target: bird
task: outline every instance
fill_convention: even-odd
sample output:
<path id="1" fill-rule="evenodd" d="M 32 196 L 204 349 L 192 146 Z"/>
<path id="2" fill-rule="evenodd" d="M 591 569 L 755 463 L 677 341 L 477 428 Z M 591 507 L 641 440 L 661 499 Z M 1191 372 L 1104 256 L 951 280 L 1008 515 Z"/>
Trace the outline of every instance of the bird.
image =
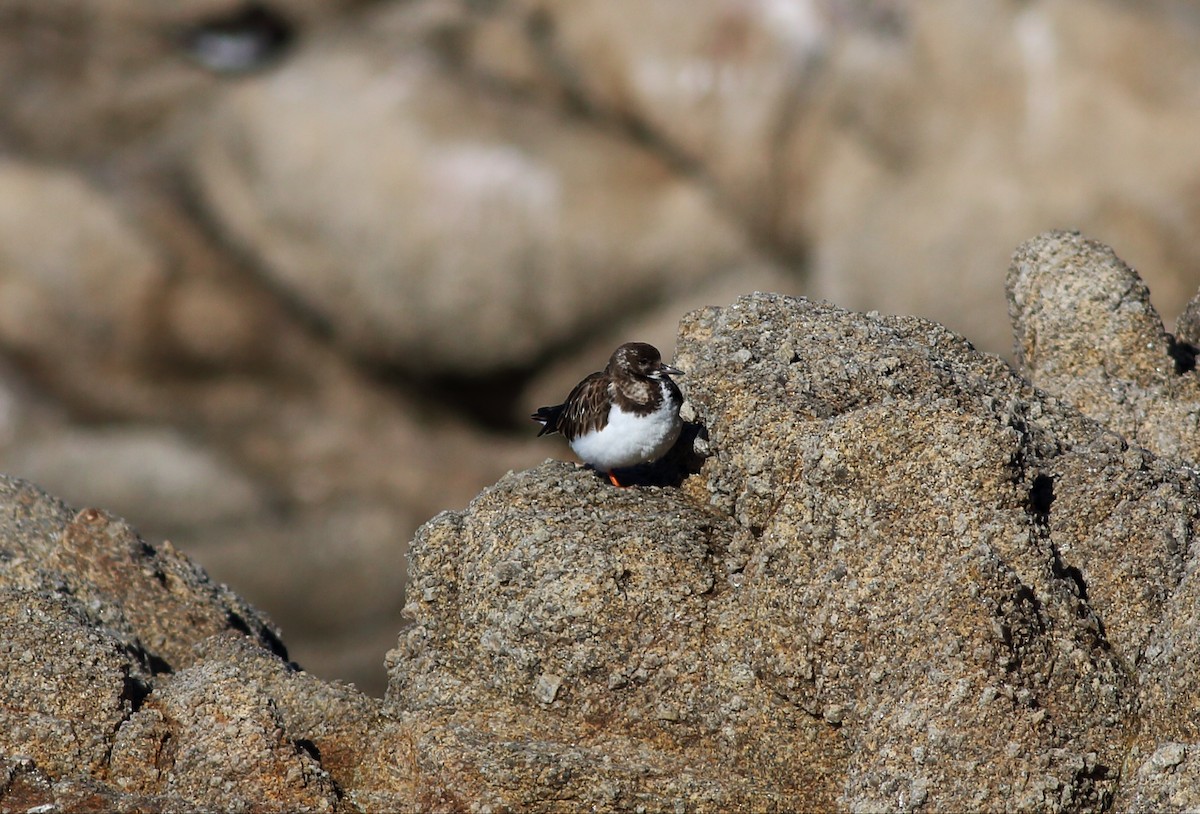
<path id="1" fill-rule="evenodd" d="M 621 487 L 616 470 L 656 461 L 668 452 L 679 437 L 683 423 L 679 413 L 683 395 L 671 375 L 682 375 L 683 371 L 664 363 L 658 348 L 643 342 L 628 342 L 614 350 L 605 369 L 589 375 L 576 385 L 562 404 L 538 408 L 530 417 L 543 425 L 537 437 L 559 431 L 567 440 L 572 450 L 587 464 L 606 475 L 614 486 Z"/>

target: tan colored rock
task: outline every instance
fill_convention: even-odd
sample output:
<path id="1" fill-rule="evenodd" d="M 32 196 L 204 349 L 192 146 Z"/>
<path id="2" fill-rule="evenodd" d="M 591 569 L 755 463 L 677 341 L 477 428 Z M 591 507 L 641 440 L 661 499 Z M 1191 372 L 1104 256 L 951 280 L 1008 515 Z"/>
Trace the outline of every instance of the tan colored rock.
<path id="1" fill-rule="evenodd" d="M 1194 18 L 1170 2 L 1128 8 L 1079 2 L 1018 4 L 991 2 L 969 6 L 908 4 L 679 2 L 633 3 L 525 1 L 487 6 L 453 29 L 454 55 L 489 81 L 552 101 L 567 98 L 599 118 L 629 122 L 658 152 L 705 179 L 761 250 L 808 261 L 809 292 L 856 309 L 919 314 L 938 319 L 991 351 L 1008 346 L 1000 272 L 1013 245 L 1031 233 L 1059 225 L 1083 228 L 1115 245 L 1146 274 L 1165 313 L 1176 314 L 1197 285 L 1191 274 L 1200 257 L 1190 228 L 1200 204 L 1188 145 L 1197 126 L 1191 86 L 1179 80 L 1195 62 L 1198 33 Z M 493 44 L 522 23 L 533 41 L 500 49 Z"/>
<path id="2" fill-rule="evenodd" d="M 241 665 L 208 661 L 202 666 L 185 669 L 156 683 L 155 692 L 126 720 L 116 734 L 110 761 L 114 781 L 123 789 L 141 793 L 154 791 L 200 804 L 235 808 L 281 811 L 332 811 L 337 801 L 332 778 L 320 768 L 316 755 L 294 740 L 267 689 L 246 682 Z M 146 744 L 161 745 L 158 755 L 145 755 Z"/>
<path id="3" fill-rule="evenodd" d="M 702 792 L 719 807 L 734 799 L 751 808 L 894 807 L 923 802 L 936 807 L 1055 807 L 1060 794 L 1082 806 L 1102 806 L 1114 789 L 1103 777 L 1123 757 L 1107 741 L 1125 722 L 1134 688 L 1122 666 L 1106 654 L 1095 618 L 1081 608 L 1073 583 L 1055 572 L 1053 545 L 1026 504 L 1039 451 L 1012 404 L 1035 396 L 1007 371 L 938 327 L 914 320 L 873 321 L 802 301 L 761 295 L 694 315 L 683 324 L 677 362 L 689 370 L 688 394 L 714 456 L 679 489 L 606 490 L 594 474 L 555 464 L 503 480 L 462 513 L 428 524 L 414 543 L 410 595 L 417 624 L 394 654 L 390 701 L 411 708 L 485 709 L 514 703 L 557 712 L 565 728 L 556 748 L 567 751 L 596 722 L 657 748 L 651 766 L 670 756 L 685 761 L 680 777 L 710 776 L 709 761 L 722 765 L 723 787 Z M 483 798 L 519 805 L 550 792 L 535 769 L 516 790 L 485 762 Z M 612 784 L 633 800 L 651 788 L 609 773 L 573 790 L 582 804 Z M 1072 431 L 1082 423 L 1063 415 L 1060 430 Z M 657 518 L 631 528 L 629 517 Z M 1010 468 L 1023 453 L 1029 468 Z"/>
<path id="4" fill-rule="evenodd" d="M 1166 333 L 1144 282 L 1111 248 L 1073 233 L 1052 232 L 1026 242 L 1015 252 L 1009 273 L 1010 305 L 1020 367 L 1035 385 L 1066 398 L 1082 412 L 1159 455 L 1200 462 L 1200 386 L 1194 372 L 1194 354 Z M 1180 323 L 1186 336 L 1190 329 L 1186 313 Z"/>
<path id="5" fill-rule="evenodd" d="M 1200 494 L 1185 466 L 1135 450 L 939 327 L 911 319 L 870 319 L 802 301 L 758 295 L 684 320 L 677 362 L 690 370 L 687 393 L 713 455 L 680 491 L 614 492 L 589 473 L 554 464 L 501 482 L 460 515 L 446 515 L 423 529 L 414 545 L 411 595 L 417 624 L 393 654 L 393 701 L 420 708 L 490 709 L 517 701 L 558 712 L 567 726 L 558 755 L 596 719 L 700 763 L 716 752 L 736 800 L 757 808 L 831 805 L 819 786 L 794 774 L 801 766 L 840 779 L 828 793 L 838 806 L 963 808 L 1104 809 L 1113 803 L 1122 766 L 1141 772 L 1140 799 L 1186 799 L 1166 764 L 1191 752 L 1146 734 L 1147 769 L 1107 740 L 1134 722 L 1139 705 L 1159 694 L 1188 710 L 1183 653 L 1160 672 L 1143 673 L 1141 697 L 1128 666 L 1170 651 L 1155 642 L 1177 628 L 1174 595 L 1186 606 L 1185 564 L 1200 528 Z M 550 792 L 535 768 L 517 785 L 484 758 L 470 764 L 484 779 L 479 801 L 523 805 Z M 629 800 L 640 793 L 611 775 L 573 788 L 577 804 L 615 786 Z M 1097 294 L 1077 286 L 1044 306 L 1068 314 Z M 649 503 L 660 523 L 630 531 L 626 519 Z M 777 793 L 737 785 L 747 778 L 773 783 Z M 802 737 L 806 727 L 829 727 L 831 739 Z M 773 723 L 786 728 L 787 740 L 774 741 Z M 547 757 L 528 755 L 527 763 L 548 767 Z"/>
<path id="6" fill-rule="evenodd" d="M 58 0 L 48 3 L 37 0 L 9 0 L 0 11 L 0 110 L 5 110 L 5 137 L 33 156 L 75 159 L 108 160 L 116 153 L 154 152 L 173 137 L 172 128 L 207 103 L 207 96 L 222 80 L 190 58 L 185 45 L 188 33 L 203 25 L 236 17 L 248 5 L 232 0 L 186 0 L 164 4 L 125 0 Z M 344 13 L 347 2 L 317 2 L 313 0 L 276 0 L 267 7 L 298 30 Z M 132 160 L 146 160 L 144 153 Z"/>
<path id="7" fill-rule="evenodd" d="M 48 378 L 65 378 L 73 374 L 87 375 L 88 367 L 126 368 L 147 352 L 154 300 L 164 285 L 165 272 L 154 249 L 123 214 L 115 201 L 74 173 L 54 168 L 42 168 L 9 160 L 0 162 L 0 345 L 41 369 Z"/>
<path id="8" fill-rule="evenodd" d="M 707 280 L 748 256 L 741 236 L 710 203 L 700 186 L 681 178 L 660 160 L 626 141 L 535 106 L 481 92 L 437 65 L 426 53 L 385 43 L 366 49 L 313 48 L 278 73 L 231 93 L 193 170 L 213 216 L 285 289 L 356 355 L 421 373 L 479 374 L 528 364 L 558 343 L 583 335 L 590 326 L 650 308 L 665 296 Z"/>
<path id="9" fill-rule="evenodd" d="M 940 320 L 990 351 L 1008 348 L 1001 272 L 1013 245 L 1044 228 L 1080 228 L 1114 246 L 1146 276 L 1164 313 L 1176 315 L 1194 291 L 1200 250 L 1190 226 L 1199 210 L 1196 169 L 1186 146 L 1199 123 L 1192 89 L 1179 81 L 1181 66 L 1195 63 L 1198 31 L 1193 21 L 1159 3 L 1156 7 L 1102 6 L 1084 2 L 1016 4 L 997 2 L 970 6 L 913 4 L 898 11 L 898 25 L 888 33 L 856 31 L 839 38 L 819 81 L 822 91 L 788 138 L 790 154 L 781 164 L 791 176 L 782 233 L 807 236 L 813 251 L 813 293 L 852 308 L 919 314 Z"/>
<path id="10" fill-rule="evenodd" d="M 5 757 L 26 756 L 52 776 L 95 775 L 104 768 L 113 731 L 130 711 L 134 696 L 144 692 L 150 666 L 133 659 L 118 638 L 98 632 L 81 635 L 90 625 L 99 626 L 100 620 L 87 614 L 77 601 L 50 593 L 6 588 L 0 596 L 0 625 L 4 630 L 2 659 L 4 663 L 0 728 L 4 731 L 3 752 Z"/>
<path id="11" fill-rule="evenodd" d="M 142 542 L 123 524 L 94 511 L 76 513 L 24 483 L 0 479 L 0 642 L 0 709 L 20 741 L 0 766 L 0 806 L 70 810 L 204 807 L 272 810 L 653 809 L 841 810 L 1142 811 L 1191 805 L 1200 719 L 1194 561 L 1200 533 L 1200 489 L 1189 458 L 1144 450 L 941 326 L 915 318 L 863 315 L 803 299 L 758 293 L 691 313 L 681 323 L 676 361 L 687 370 L 687 441 L 625 490 L 576 465 L 555 461 L 503 477 L 460 512 L 445 512 L 421 528 L 411 546 L 408 626 L 387 658 L 391 687 L 381 702 L 289 666 L 269 623 L 170 549 Z M 1138 281 L 1109 251 L 1071 235 L 1053 234 L 1022 248 L 1011 279 L 1020 333 L 1058 310 L 1117 346 L 1147 325 Z M 1145 360 L 1117 356 L 1108 372 L 1133 382 Z M 1059 370 L 1091 358 L 1065 336 Z M 1064 267 L 1057 289 L 1037 272 Z"/>
<path id="12" fill-rule="evenodd" d="M 197 810 L 329 811 L 343 799 L 337 786 L 351 786 L 364 752 L 376 749 L 370 733 L 388 728 L 379 719 L 379 704 L 344 686 L 323 684 L 290 665 L 274 628 L 268 620 L 167 545 L 153 546 L 136 537 L 127 526 L 94 510 L 75 512 L 26 483 L 0 477 L 0 689 L 0 753 L 0 807 L 52 805 L 60 811 Z M 402 807 L 398 799 L 378 790 L 372 798 L 387 810 Z"/>
<path id="13" fill-rule="evenodd" d="M 549 33 L 546 46 L 559 66 L 558 77 L 590 105 L 605 113 L 638 122 L 655 136 L 663 149 L 692 162 L 713 179 L 743 224 L 763 235 L 776 227 L 779 200 L 784 194 L 779 173 L 780 135 L 789 132 L 814 65 L 832 41 L 835 15 L 811 3 L 656 2 L 591 2 L 563 3 L 525 0 L 514 4 Z"/>
<path id="14" fill-rule="evenodd" d="M 0 225 L 0 348 L 23 382 L 0 392 L 0 470 L 32 476 L 73 502 L 98 503 L 128 516 L 152 541 L 168 537 L 270 610 L 308 666 L 383 693 L 378 652 L 393 632 L 403 576 L 374 566 L 379 557 L 400 557 L 419 522 L 444 508 L 457 508 L 506 470 L 569 454 L 559 442 L 531 438 L 528 411 L 554 400 L 626 338 L 671 345 L 679 314 L 753 290 L 817 294 L 845 306 L 933 314 L 986 349 L 1006 348 L 1000 273 L 1015 242 L 1055 224 L 1080 225 L 1112 243 L 1146 275 L 1162 313 L 1170 316 L 1196 287 L 1194 132 L 1195 15 L 1174 0 L 1129 4 L 988 2 L 970 6 L 835 2 L 465 3 L 452 0 L 376 4 L 283 0 L 269 5 L 296 23 L 296 48 L 269 72 L 239 78 L 211 75 L 180 47 L 179 33 L 242 9 L 238 0 L 159 4 L 128 0 L 13 0 L 0 8 L 0 94 L 7 226 Z M 1153 399 L 1127 393 L 1138 429 L 1121 433 L 1159 452 L 1187 445 L 1198 424 L 1176 384 L 1155 384 Z M 1122 503 L 1125 489 L 1155 491 L 1159 476 L 1104 458 L 1056 462 L 1055 479 L 1097 468 L 1120 484 L 1074 501 L 1113 507 L 1114 551 L 1136 536 L 1145 510 Z M 1144 647 L 1152 628 L 1130 579 L 1138 560 L 1089 597 L 1112 634 Z M 228 183 L 193 151 L 207 137 L 233 173 Z M 1178 366 L 1200 333 L 1183 319 L 1172 352 Z M 1091 534 L 1063 511 L 1053 521 L 1067 540 Z M 538 207 L 547 177 L 558 183 L 564 206 Z M 181 466 L 181 476 L 146 479 L 154 461 Z M 430 361 L 418 374 L 397 368 L 398 352 Z M 1089 585 L 1105 577 L 1077 562 Z M 815 285 L 799 288 L 810 261 Z M 301 284 L 275 270 L 303 270 Z"/>
<path id="15" fill-rule="evenodd" d="M 108 638 L 115 637 L 120 645 L 148 660 L 151 671 L 179 669 L 193 661 L 192 645 L 207 636 L 229 629 L 240 631 L 274 652 L 285 653 L 275 626 L 225 586 L 213 584 L 199 567 L 165 543 L 158 547 L 146 544 L 128 525 L 94 508 L 77 512 L 25 482 L 6 477 L 0 480 L 0 498 L 5 508 L 0 514 L 0 535 L 9 553 L 3 565 L 3 586 L 30 592 L 62 593 L 87 611 L 87 623 L 104 624 Z"/>

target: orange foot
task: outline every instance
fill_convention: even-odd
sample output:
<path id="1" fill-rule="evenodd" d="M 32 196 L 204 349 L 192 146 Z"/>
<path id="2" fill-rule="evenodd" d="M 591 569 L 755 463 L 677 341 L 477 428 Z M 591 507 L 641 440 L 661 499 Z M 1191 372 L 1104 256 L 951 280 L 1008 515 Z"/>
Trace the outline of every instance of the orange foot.
<path id="1" fill-rule="evenodd" d="M 616 476 L 613 471 L 608 471 L 606 474 L 613 485 L 619 488 L 625 488 L 618 480 Z"/>

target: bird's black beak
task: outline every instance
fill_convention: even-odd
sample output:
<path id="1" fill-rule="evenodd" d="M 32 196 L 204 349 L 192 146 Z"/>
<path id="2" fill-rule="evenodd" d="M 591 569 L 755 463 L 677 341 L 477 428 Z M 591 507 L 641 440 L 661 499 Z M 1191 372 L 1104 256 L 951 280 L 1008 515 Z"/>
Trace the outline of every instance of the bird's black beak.
<path id="1" fill-rule="evenodd" d="M 660 367 L 660 371 L 669 375 L 684 375 L 684 371 L 667 364 L 662 363 Z"/>

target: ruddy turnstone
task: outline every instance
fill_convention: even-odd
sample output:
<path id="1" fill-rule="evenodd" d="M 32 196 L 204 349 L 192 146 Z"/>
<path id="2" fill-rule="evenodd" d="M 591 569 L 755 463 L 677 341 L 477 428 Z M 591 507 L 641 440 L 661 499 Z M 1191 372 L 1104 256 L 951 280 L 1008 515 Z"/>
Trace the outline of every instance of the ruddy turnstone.
<path id="1" fill-rule="evenodd" d="M 572 449 L 583 461 L 607 475 L 614 486 L 622 486 L 613 471 L 657 460 L 669 451 L 679 436 L 683 423 L 679 414 L 682 398 L 681 391 L 669 376 L 683 372 L 662 362 L 660 351 L 651 345 L 639 342 L 622 344 L 612 355 L 604 371 L 590 374 L 575 386 L 563 404 L 539 408 L 531 417 L 543 425 L 538 436 L 559 431 L 566 437 Z"/>

